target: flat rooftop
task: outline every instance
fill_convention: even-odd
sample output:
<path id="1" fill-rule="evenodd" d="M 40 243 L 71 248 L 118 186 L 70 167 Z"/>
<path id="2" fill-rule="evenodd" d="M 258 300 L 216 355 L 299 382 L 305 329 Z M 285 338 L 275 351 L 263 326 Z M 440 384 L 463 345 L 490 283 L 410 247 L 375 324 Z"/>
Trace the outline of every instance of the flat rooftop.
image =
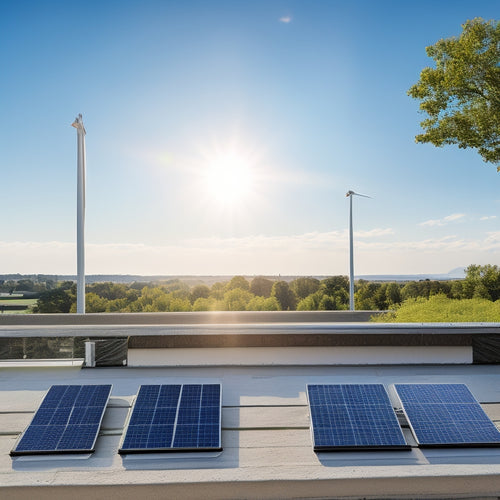
<path id="1" fill-rule="evenodd" d="M 474 338 L 483 337 L 493 341 L 500 335 L 498 325 L 377 325 L 312 322 L 202 324 L 28 325 L 0 325 L 0 339 L 10 338 L 14 334 L 53 335 L 57 332 L 79 336 L 83 328 L 90 338 L 106 340 L 106 332 L 125 332 L 129 359 L 136 365 L 83 368 L 80 363 L 20 361 L 0 364 L 0 496 L 7 498 L 120 498 L 152 497 L 225 499 L 235 498 L 497 498 L 500 487 L 500 448 L 425 449 L 417 447 L 407 426 L 402 428 L 411 449 L 407 451 L 357 451 L 317 452 L 313 451 L 305 385 L 317 383 L 336 384 L 380 383 L 387 387 L 397 383 L 465 383 L 495 424 L 500 427 L 500 363 L 481 363 L 473 359 Z M 195 453 L 122 456 L 117 453 L 129 412 L 140 385 L 169 383 L 222 383 L 222 453 Z M 114 385 L 94 453 L 87 456 L 54 456 L 12 457 L 8 454 L 52 384 L 104 384 Z M 307 346 L 291 345 L 287 339 L 299 334 Z M 455 350 L 466 358 L 453 360 L 448 353 Z M 428 362 L 411 361 L 410 351 Z M 372 362 L 384 359 L 385 352 L 391 352 L 388 362 Z M 252 338 L 259 338 L 259 346 L 249 345 Z M 397 338 L 413 339 L 409 345 Z M 344 344 L 334 343 L 344 335 Z M 382 345 L 376 335 L 385 336 Z M 410 357 L 401 363 L 400 355 Z M 348 348 L 349 364 L 344 360 Z M 351 335 L 356 339 L 345 345 Z"/>

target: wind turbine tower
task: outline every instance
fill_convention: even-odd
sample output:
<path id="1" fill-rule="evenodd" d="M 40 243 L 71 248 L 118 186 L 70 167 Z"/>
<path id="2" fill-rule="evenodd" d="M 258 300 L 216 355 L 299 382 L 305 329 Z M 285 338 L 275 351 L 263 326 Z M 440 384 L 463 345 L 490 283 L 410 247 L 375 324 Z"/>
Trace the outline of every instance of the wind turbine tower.
<path id="1" fill-rule="evenodd" d="M 72 124 L 73 127 L 77 129 L 77 313 L 81 314 L 85 314 L 85 259 L 84 236 L 85 214 L 85 178 L 86 162 L 85 139 L 86 132 L 83 123 L 82 116 L 80 113 Z"/>
<path id="2" fill-rule="evenodd" d="M 355 310 L 354 297 L 354 270 L 353 247 L 353 233 L 352 210 L 352 202 L 353 196 L 359 196 L 363 197 L 370 198 L 369 196 L 360 194 L 350 190 L 346 193 L 346 197 L 349 197 L 350 201 L 349 222 L 349 236 L 350 258 L 349 281 L 350 308 L 351 312 Z"/>

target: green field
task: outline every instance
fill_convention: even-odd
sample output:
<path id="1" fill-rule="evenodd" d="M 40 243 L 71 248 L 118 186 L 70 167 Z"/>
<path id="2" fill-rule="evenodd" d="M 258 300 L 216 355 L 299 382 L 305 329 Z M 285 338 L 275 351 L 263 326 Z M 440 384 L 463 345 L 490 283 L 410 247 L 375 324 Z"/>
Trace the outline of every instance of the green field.
<path id="1" fill-rule="evenodd" d="M 9 310 L 2 311 L 0 310 L 0 314 L 28 314 L 32 312 L 32 307 L 37 303 L 37 299 L 10 299 L 0 298 L 0 308 L 1 310 L 1 306 L 19 305 L 23 305 L 28 306 L 28 309 L 22 310 L 17 310 L 7 311 Z"/>

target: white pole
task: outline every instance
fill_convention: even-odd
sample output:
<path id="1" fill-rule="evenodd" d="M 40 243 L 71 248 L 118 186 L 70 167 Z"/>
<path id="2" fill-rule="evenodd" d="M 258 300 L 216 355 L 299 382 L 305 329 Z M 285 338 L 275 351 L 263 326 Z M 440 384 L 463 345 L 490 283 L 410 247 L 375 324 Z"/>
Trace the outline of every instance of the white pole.
<path id="1" fill-rule="evenodd" d="M 350 198 L 349 224 L 350 263 L 349 278 L 350 305 L 350 310 L 353 311 L 355 310 L 354 295 L 354 281 L 353 244 L 353 240 L 352 201 L 354 195 L 369 198 L 371 197 L 369 196 L 357 193 L 351 190 L 346 193 L 346 197 Z"/>
<path id="2" fill-rule="evenodd" d="M 72 124 L 77 130 L 77 227 L 77 313 L 81 314 L 85 314 L 85 255 L 84 240 L 85 218 L 85 177 L 86 163 L 85 140 L 86 132 L 83 123 L 81 114 L 80 113 Z"/>
<path id="3" fill-rule="evenodd" d="M 350 199 L 349 225 L 349 232 L 350 254 L 350 269 L 349 273 L 350 301 L 350 310 L 353 311 L 355 310 L 354 299 L 354 274 L 353 251 L 353 233 L 352 210 L 352 205 L 353 193 L 351 193 L 349 197 Z"/>

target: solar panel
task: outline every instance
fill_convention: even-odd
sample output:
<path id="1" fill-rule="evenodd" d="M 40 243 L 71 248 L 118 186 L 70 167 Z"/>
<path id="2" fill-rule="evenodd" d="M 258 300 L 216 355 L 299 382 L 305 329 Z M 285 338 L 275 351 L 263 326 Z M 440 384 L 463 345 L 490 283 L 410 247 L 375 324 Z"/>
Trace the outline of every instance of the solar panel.
<path id="1" fill-rule="evenodd" d="M 312 425 L 313 446 L 315 451 L 330 451 L 352 449 L 409 449 L 404 437 L 384 386 L 380 384 L 367 384 L 361 385 L 348 384 L 344 385 L 308 385 L 307 388 Z"/>
<path id="2" fill-rule="evenodd" d="M 15 447 L 11 452 L 11 455 L 24 455 L 70 453 L 88 453 L 93 452 L 98 433 L 111 390 L 111 385 L 53 385 L 47 393 L 29 425 L 21 436 Z"/>
<path id="3" fill-rule="evenodd" d="M 423 447 L 491 446 L 500 446 L 500 433 L 494 424 L 487 416 L 465 384 L 396 384 L 395 388 L 399 397 L 413 433 L 418 444 Z"/>
<path id="4" fill-rule="evenodd" d="M 221 384 L 180 384 L 178 385 L 142 385 L 139 390 L 119 453 L 123 454 L 153 452 L 195 451 L 221 451 Z"/>

